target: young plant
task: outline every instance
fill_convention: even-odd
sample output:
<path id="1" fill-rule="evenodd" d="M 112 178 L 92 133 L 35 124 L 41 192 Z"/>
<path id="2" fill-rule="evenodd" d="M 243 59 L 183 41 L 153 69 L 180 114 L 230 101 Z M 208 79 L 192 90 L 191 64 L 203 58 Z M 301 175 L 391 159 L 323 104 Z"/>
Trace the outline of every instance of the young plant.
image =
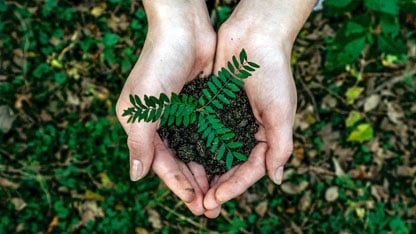
<path id="1" fill-rule="evenodd" d="M 143 121 L 148 122 L 154 122 L 160 120 L 160 126 L 168 125 L 169 126 L 173 125 L 186 127 L 197 122 L 198 129 L 201 139 L 205 140 L 207 148 L 216 155 L 216 160 L 221 160 L 225 155 L 226 168 L 231 169 L 234 158 L 244 161 L 248 158 L 243 154 L 236 151 L 243 146 L 243 143 L 234 140 L 235 134 L 221 122 L 217 115 L 216 110 L 225 108 L 224 106 L 230 104 L 230 100 L 236 98 L 238 93 L 244 84 L 243 80 L 251 76 L 254 71 L 260 67 L 256 63 L 248 61 L 246 52 L 243 48 L 239 55 L 239 60 L 234 55 L 231 60 L 227 64 L 227 68 L 221 68 L 217 76 L 213 75 L 207 83 L 208 88 L 202 89 L 202 95 L 198 98 L 191 95 L 172 93 L 169 98 L 165 93 L 161 93 L 159 97 L 144 95 L 143 101 L 138 95 L 130 95 L 130 101 L 133 106 L 124 110 L 123 116 L 129 116 L 127 123 L 131 123 Z"/>

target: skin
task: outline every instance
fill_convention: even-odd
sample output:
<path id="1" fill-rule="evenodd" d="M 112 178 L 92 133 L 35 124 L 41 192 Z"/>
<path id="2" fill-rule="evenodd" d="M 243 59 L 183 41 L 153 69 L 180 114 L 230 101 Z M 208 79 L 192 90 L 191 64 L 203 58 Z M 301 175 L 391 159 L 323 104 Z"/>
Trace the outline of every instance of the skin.
<path id="1" fill-rule="evenodd" d="M 296 89 L 290 67 L 290 54 L 294 40 L 312 10 L 315 0 L 265 0 L 261 1 L 241 0 L 229 19 L 221 26 L 217 36 L 211 26 L 204 1 L 166 0 L 144 0 L 143 3 L 148 17 L 149 31 L 140 57 L 130 74 L 121 93 L 116 107 L 117 115 L 127 134 L 130 153 L 130 174 L 133 181 L 143 178 L 151 168 L 178 197 L 183 200 L 193 214 L 214 218 L 218 216 L 223 203 L 240 195 L 266 174 L 277 184 L 281 183 L 284 165 L 292 153 L 292 132 L 296 109 Z M 247 80 L 244 87 L 259 126 L 256 136 L 258 143 L 251 153 L 248 161 L 233 168 L 222 176 L 214 178 L 210 183 L 202 166 L 195 163 L 185 164 L 176 158 L 174 153 L 156 132 L 158 123 L 144 123 L 126 124 L 126 118 L 120 115 L 130 105 L 129 93 L 153 95 L 157 96 L 161 93 L 179 92 L 185 83 L 196 77 L 209 75 L 212 71 L 218 71 L 233 55 L 237 55 L 245 47 L 250 60 L 260 64 L 261 68 Z"/>

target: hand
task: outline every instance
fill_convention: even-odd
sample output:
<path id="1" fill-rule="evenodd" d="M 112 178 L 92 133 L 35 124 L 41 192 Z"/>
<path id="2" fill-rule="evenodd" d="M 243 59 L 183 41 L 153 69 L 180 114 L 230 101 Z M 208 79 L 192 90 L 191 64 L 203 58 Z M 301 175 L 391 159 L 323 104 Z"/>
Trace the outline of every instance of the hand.
<path id="1" fill-rule="evenodd" d="M 131 105 L 129 99 L 130 94 L 159 96 L 160 93 L 180 92 L 185 83 L 198 76 L 208 76 L 212 71 L 216 40 L 215 34 L 210 24 L 205 2 L 200 0 L 189 3 L 185 1 L 149 0 L 143 2 L 148 18 L 149 29 L 146 40 L 139 59 L 127 79 L 116 106 L 117 116 L 128 136 L 128 145 L 130 153 L 130 176 L 133 181 L 139 180 L 147 174 L 151 166 L 154 171 L 164 182 L 188 207 L 196 215 L 204 214 L 203 198 L 208 189 L 208 181 L 207 176 L 202 166 L 195 163 L 186 164 L 176 158 L 172 150 L 162 141 L 157 133 L 158 123 L 141 123 L 127 124 L 127 118 L 122 116 L 123 110 Z"/>
<path id="2" fill-rule="evenodd" d="M 218 34 L 217 50 L 214 71 L 226 65 L 227 60 L 233 55 L 237 55 L 243 47 L 247 52 L 249 60 L 262 66 L 245 83 L 245 89 L 255 117 L 259 125 L 259 129 L 255 136 L 258 143 L 251 153 L 247 162 L 236 166 L 216 180 L 211 186 L 204 199 L 204 205 L 211 219 L 219 215 L 214 212 L 223 203 L 241 194 L 266 174 L 277 184 L 281 184 L 284 166 L 293 151 L 292 132 L 297 104 L 296 89 L 291 72 L 290 61 L 290 55 L 292 46 L 298 32 L 312 9 L 313 0 L 309 4 L 289 1 L 284 2 L 276 1 L 258 1 L 242 0 L 231 16 L 221 27 Z M 294 12 L 304 14 L 303 20 L 292 17 Z M 296 4 L 301 5 L 300 9 Z"/>

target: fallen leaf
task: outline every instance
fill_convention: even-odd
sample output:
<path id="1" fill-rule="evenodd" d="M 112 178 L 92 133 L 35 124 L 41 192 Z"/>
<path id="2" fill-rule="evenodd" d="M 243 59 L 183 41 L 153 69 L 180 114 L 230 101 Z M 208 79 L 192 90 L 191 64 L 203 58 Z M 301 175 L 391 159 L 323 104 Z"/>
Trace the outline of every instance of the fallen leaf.
<path id="1" fill-rule="evenodd" d="M 12 109 L 5 105 L 1 106 L 0 107 L 0 131 L 6 133 L 10 130 L 15 119 L 15 117 Z"/>
<path id="2" fill-rule="evenodd" d="M 379 105 L 381 99 L 380 95 L 376 94 L 373 94 L 365 100 L 364 107 L 364 111 L 367 112 L 371 111 Z"/>
<path id="3" fill-rule="evenodd" d="M 157 229 L 161 229 L 162 227 L 161 221 L 159 213 L 156 210 L 152 209 L 148 209 L 148 220 L 151 224 L 153 228 Z"/>
<path id="4" fill-rule="evenodd" d="M 11 202 L 14 206 L 16 211 L 20 211 L 24 209 L 27 205 L 25 201 L 23 199 L 19 198 L 13 198 L 12 197 Z"/>
<path id="5" fill-rule="evenodd" d="M 337 186 L 332 186 L 327 189 L 325 193 L 325 197 L 326 201 L 331 202 L 332 202 L 338 199 L 339 195 L 338 188 Z"/>
<path id="6" fill-rule="evenodd" d="M 90 190 L 86 190 L 85 193 L 85 198 L 89 200 L 102 201 L 106 200 L 105 199 L 103 196 L 96 193 Z"/>
<path id="7" fill-rule="evenodd" d="M 290 182 L 286 182 L 281 185 L 281 189 L 286 193 L 292 195 L 300 194 L 303 191 L 308 187 L 309 183 L 306 181 L 302 181 L 300 184 L 296 185 Z"/>
<path id="8" fill-rule="evenodd" d="M 7 179 L 0 177 L 0 187 L 15 189 L 19 188 L 20 186 L 20 185 Z"/>
<path id="9" fill-rule="evenodd" d="M 362 142 L 371 140 L 373 137 L 373 129 L 371 125 L 367 124 L 361 124 L 356 127 L 356 128 L 348 137 L 347 141 L 352 142 L 357 142 L 362 143 Z"/>
<path id="10" fill-rule="evenodd" d="M 141 227 L 137 227 L 136 229 L 135 227 L 135 233 L 138 234 L 148 234 L 149 233 L 146 229 Z"/>
<path id="11" fill-rule="evenodd" d="M 307 190 L 303 195 L 301 199 L 300 200 L 298 207 L 299 210 L 304 211 L 308 210 L 311 204 L 311 190 Z"/>
<path id="12" fill-rule="evenodd" d="M 353 87 L 349 88 L 346 92 L 345 95 L 347 98 L 348 105 L 349 104 L 353 104 L 355 100 L 359 97 L 364 90 L 364 89 L 365 88 L 356 86 L 357 87 Z"/>
<path id="13" fill-rule="evenodd" d="M 346 127 L 350 127 L 352 126 L 361 119 L 361 113 L 357 111 L 354 110 L 350 112 L 346 120 L 345 119 L 345 123 Z"/>
<path id="14" fill-rule="evenodd" d="M 345 174 L 345 173 L 341 167 L 337 159 L 336 158 L 332 158 L 333 163 L 335 168 L 335 174 L 338 176 L 344 176 Z"/>
<path id="15" fill-rule="evenodd" d="M 59 225 L 59 220 L 58 216 L 54 216 L 54 217 L 50 223 L 48 227 L 48 228 L 47 232 L 50 233 L 54 230 L 53 229 Z"/>
<path id="16" fill-rule="evenodd" d="M 265 214 L 267 210 L 268 205 L 268 201 L 263 201 L 259 203 L 255 208 L 255 212 L 261 217 L 263 217 Z"/>

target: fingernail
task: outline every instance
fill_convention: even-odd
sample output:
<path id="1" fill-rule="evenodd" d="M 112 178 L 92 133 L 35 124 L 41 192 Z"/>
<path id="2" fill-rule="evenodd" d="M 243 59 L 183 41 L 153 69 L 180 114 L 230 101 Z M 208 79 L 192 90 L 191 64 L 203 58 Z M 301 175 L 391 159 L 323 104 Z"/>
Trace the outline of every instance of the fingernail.
<path id="1" fill-rule="evenodd" d="M 281 166 L 277 168 L 275 172 L 275 183 L 279 185 L 282 183 L 283 175 L 284 168 L 285 167 Z"/>
<path id="2" fill-rule="evenodd" d="M 130 175 L 130 177 L 132 181 L 136 181 L 139 180 L 142 174 L 142 165 L 141 161 L 137 160 L 133 160 L 132 163 L 132 167 Z"/>

